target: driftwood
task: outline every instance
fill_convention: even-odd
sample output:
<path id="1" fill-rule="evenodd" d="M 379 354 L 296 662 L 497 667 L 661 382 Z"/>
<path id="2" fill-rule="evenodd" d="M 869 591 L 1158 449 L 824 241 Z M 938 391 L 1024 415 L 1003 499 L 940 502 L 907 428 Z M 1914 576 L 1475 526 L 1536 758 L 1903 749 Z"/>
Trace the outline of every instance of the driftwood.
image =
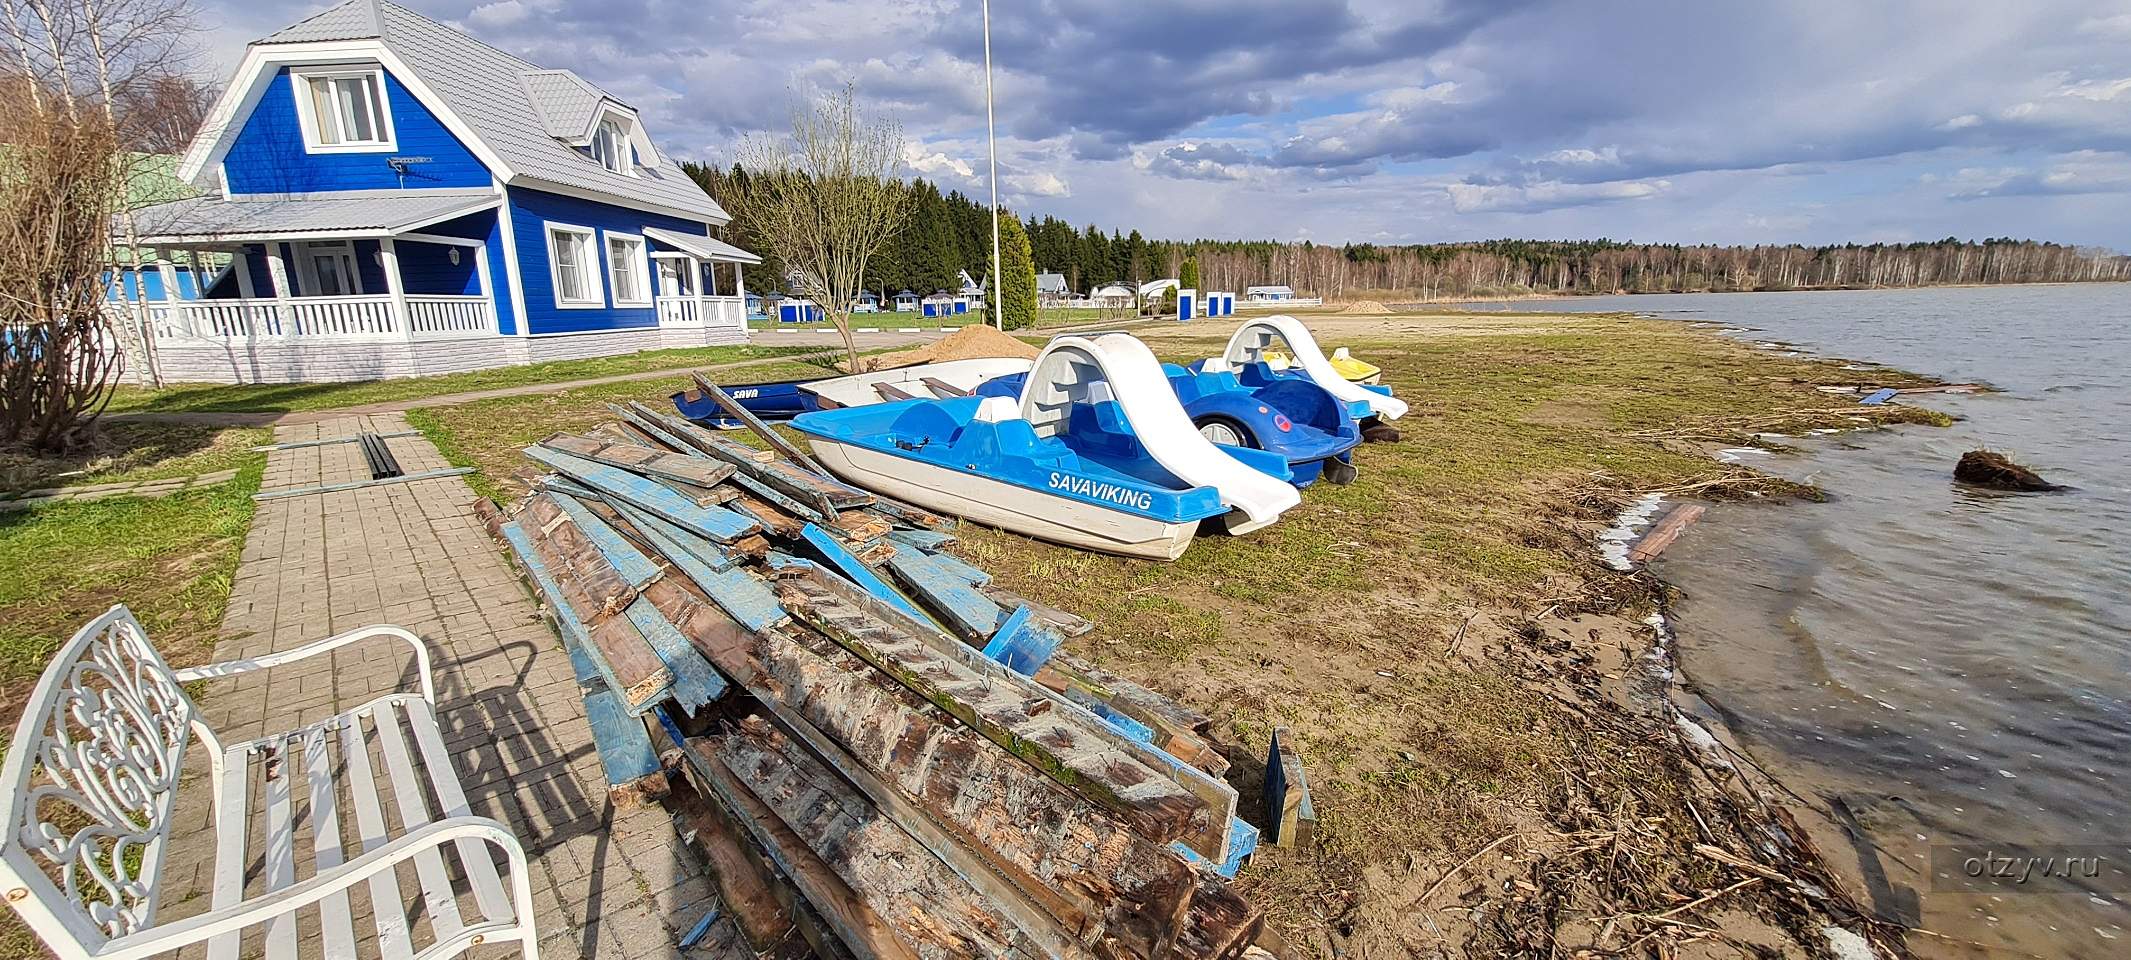
<path id="1" fill-rule="evenodd" d="M 1993 489 L 2024 492 L 2045 492 L 2063 490 L 2062 486 L 2046 481 L 2033 471 L 1994 451 L 1976 450 L 1963 453 L 1954 470 L 1954 478 L 1963 483 Z"/>

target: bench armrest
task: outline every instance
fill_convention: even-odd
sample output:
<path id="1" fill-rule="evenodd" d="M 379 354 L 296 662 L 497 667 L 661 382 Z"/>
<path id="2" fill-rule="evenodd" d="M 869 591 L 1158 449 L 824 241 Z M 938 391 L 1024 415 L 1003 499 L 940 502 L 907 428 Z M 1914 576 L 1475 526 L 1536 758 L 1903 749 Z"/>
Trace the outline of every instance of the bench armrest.
<path id="1" fill-rule="evenodd" d="M 488 817 L 462 816 L 425 825 L 379 848 L 302 882 L 237 904 L 158 926 L 110 942 L 94 954 L 95 960 L 144 960 L 293 913 L 347 889 L 424 851 L 463 839 L 484 840 L 505 850 L 514 879 L 525 876 L 527 865 L 521 844 L 505 825 Z M 517 917 L 517 924 L 530 925 L 531 917 Z M 514 904 L 514 910 L 524 910 L 524 901 Z"/>
<path id="2" fill-rule="evenodd" d="M 232 677 L 255 671 L 283 665 L 312 657 L 373 637 L 388 637 L 403 641 L 412 647 L 415 653 L 423 698 L 435 705 L 434 685 L 429 654 L 426 644 L 422 639 L 406 629 L 391 625 L 372 625 L 352 630 L 296 648 L 252 658 L 229 661 L 173 671 L 179 682 Z"/>

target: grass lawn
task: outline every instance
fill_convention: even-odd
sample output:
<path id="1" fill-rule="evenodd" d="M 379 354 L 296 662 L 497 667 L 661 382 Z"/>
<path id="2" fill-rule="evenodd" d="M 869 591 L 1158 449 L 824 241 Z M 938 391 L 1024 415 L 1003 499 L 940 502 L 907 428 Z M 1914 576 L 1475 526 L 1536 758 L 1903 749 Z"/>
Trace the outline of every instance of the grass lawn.
<path id="1" fill-rule="evenodd" d="M 212 384 L 176 385 L 157 390 L 121 386 L 112 399 L 110 411 L 197 412 L 287 412 L 328 409 L 362 404 L 417 399 L 455 393 L 619 375 L 672 368 L 695 367 L 819 351 L 820 345 L 765 344 L 655 350 L 614 356 L 539 363 L 425 377 L 340 383 L 220 385 Z"/>
<path id="2" fill-rule="evenodd" d="M 271 431 L 263 429 L 227 429 L 204 425 L 135 422 L 109 419 L 101 424 L 97 440 L 63 458 L 31 457 L 13 453 L 0 454 L 0 494 L 35 489 L 156 480 L 221 471 L 255 461 L 259 456 L 251 448 L 271 441 Z"/>
<path id="3" fill-rule="evenodd" d="M 962 314 L 929 317 L 913 312 L 882 312 L 871 314 L 853 314 L 850 319 L 853 329 L 872 328 L 887 330 L 907 328 L 927 329 L 950 328 L 986 323 L 986 313 L 981 309 Z M 826 322 L 812 323 L 787 323 L 771 319 L 758 319 L 749 321 L 750 328 L 756 330 L 816 330 L 833 332 L 834 326 Z"/>

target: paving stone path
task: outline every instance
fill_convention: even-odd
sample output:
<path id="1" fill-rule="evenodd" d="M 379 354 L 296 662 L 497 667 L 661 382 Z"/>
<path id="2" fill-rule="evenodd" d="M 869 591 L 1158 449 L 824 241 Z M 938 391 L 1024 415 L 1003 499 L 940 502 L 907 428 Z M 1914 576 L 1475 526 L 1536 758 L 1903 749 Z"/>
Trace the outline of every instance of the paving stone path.
<path id="1" fill-rule="evenodd" d="M 475 812 L 508 823 L 528 847 L 543 957 L 615 960 L 679 956 L 677 937 L 710 907 L 712 893 L 699 859 L 682 844 L 667 814 L 657 805 L 619 812 L 610 807 L 568 658 L 531 598 L 471 509 L 477 497 L 459 476 L 262 501 L 247 539 L 214 658 L 219 661 L 281 650 L 380 621 L 402 625 L 428 640 L 435 670 L 440 718 Z M 208 722 L 226 739 L 247 739 L 319 720 L 393 690 L 414 690 L 411 661 L 403 647 L 365 642 L 313 660 L 209 685 L 202 699 Z M 203 777 L 195 776 L 179 802 L 182 815 L 195 817 L 171 854 L 169 917 L 204 910 L 214 866 Z M 271 451 L 262 491 L 368 479 L 360 448 L 348 443 Z M 404 418 L 396 414 L 344 417 L 278 428 L 276 440 L 283 443 L 408 430 Z M 449 466 L 426 438 L 389 438 L 390 451 L 409 473 Z"/>

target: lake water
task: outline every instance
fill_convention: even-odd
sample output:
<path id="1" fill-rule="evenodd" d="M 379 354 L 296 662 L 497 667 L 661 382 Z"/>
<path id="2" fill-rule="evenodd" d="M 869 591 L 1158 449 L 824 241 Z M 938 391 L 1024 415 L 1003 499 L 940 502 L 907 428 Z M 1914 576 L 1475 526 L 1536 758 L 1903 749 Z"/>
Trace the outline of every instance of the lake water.
<path id="1" fill-rule="evenodd" d="M 1822 486 L 1829 503 L 1719 505 L 1659 560 L 1658 573 L 1686 594 L 1675 616 L 1683 672 L 1765 765 L 1848 823 L 1875 906 L 1886 916 L 1957 938 L 2048 957 L 2131 958 L 2131 597 L 2131 285 L 2097 285 L 1611 297 L 1548 302 L 1539 309 L 1628 310 L 1690 321 L 1714 321 L 1744 340 L 1785 342 L 1811 354 L 1883 363 L 1956 381 L 1986 381 L 2002 393 L 1906 397 L 1963 418 L 1951 429 L 1913 427 L 1783 441 L 1798 453 L 1747 458 L 1751 465 Z M 1976 491 L 1950 482 L 1959 454 L 1982 446 L 2005 452 L 2075 492 L 2013 495 Z M 1922 955 L 1988 956 L 1940 939 L 1911 938 Z"/>

